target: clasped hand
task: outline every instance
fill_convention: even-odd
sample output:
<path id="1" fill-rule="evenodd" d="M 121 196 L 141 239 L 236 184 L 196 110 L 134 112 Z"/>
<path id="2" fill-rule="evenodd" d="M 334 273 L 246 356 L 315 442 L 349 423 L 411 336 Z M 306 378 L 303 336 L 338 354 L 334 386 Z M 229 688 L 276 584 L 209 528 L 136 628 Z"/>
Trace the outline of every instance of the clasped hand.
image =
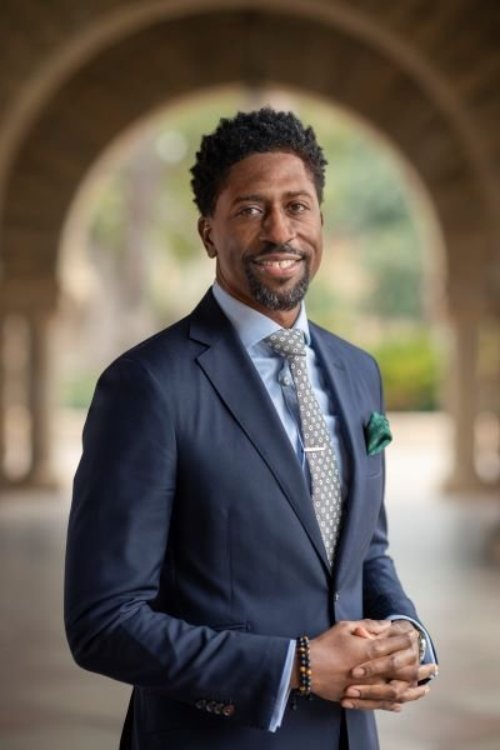
<path id="1" fill-rule="evenodd" d="M 429 692 L 429 686 L 417 684 L 431 677 L 437 672 L 436 664 L 420 665 L 419 658 L 418 632 L 409 621 L 385 621 L 364 620 L 340 622 L 311 641 L 310 654 L 312 674 L 312 692 L 327 700 L 339 702 L 344 708 L 366 710 L 381 709 L 400 712 L 404 703 L 422 698 Z"/>

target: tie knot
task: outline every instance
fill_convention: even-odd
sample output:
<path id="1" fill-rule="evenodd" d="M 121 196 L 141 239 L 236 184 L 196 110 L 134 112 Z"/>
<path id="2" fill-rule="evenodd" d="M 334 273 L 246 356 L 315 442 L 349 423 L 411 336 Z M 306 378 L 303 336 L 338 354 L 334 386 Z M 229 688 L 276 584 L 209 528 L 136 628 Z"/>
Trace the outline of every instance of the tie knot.
<path id="1" fill-rule="evenodd" d="M 298 329 L 280 329 L 266 338 L 265 341 L 270 345 L 273 350 L 282 356 L 290 358 L 296 356 L 305 356 L 305 348 L 304 333 Z"/>

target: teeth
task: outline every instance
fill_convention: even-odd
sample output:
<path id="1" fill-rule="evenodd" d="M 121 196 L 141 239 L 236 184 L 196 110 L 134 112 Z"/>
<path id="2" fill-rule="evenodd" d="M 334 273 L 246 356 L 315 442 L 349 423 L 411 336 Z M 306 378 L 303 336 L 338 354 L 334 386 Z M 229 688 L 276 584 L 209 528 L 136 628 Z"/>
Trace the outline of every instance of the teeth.
<path id="1" fill-rule="evenodd" d="M 289 268 L 298 261 L 291 259 L 275 261 L 262 261 L 262 265 L 276 267 L 283 269 Z"/>

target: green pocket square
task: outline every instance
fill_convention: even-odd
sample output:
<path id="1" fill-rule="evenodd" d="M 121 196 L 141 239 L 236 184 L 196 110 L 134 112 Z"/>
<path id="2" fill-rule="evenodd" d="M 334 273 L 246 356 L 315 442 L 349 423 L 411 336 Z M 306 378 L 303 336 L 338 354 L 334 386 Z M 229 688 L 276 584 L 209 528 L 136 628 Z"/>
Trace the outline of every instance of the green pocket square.
<path id="1" fill-rule="evenodd" d="M 365 438 L 368 456 L 374 455 L 382 451 L 393 439 L 388 420 L 386 416 L 377 412 L 373 412 L 364 428 Z"/>

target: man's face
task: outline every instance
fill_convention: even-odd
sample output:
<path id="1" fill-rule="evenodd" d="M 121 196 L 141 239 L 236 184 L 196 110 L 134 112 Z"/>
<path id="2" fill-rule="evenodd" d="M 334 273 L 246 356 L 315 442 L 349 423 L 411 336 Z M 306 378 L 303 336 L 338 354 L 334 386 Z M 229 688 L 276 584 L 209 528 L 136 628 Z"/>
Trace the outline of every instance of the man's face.
<path id="1" fill-rule="evenodd" d="M 232 166 L 217 200 L 213 216 L 200 218 L 198 227 L 208 255 L 216 258 L 216 277 L 220 285 L 231 295 L 275 320 L 285 328 L 293 325 L 310 280 L 315 274 L 320 264 L 322 249 L 322 217 L 313 179 L 300 158 L 292 153 L 271 152 L 250 155 Z"/>

